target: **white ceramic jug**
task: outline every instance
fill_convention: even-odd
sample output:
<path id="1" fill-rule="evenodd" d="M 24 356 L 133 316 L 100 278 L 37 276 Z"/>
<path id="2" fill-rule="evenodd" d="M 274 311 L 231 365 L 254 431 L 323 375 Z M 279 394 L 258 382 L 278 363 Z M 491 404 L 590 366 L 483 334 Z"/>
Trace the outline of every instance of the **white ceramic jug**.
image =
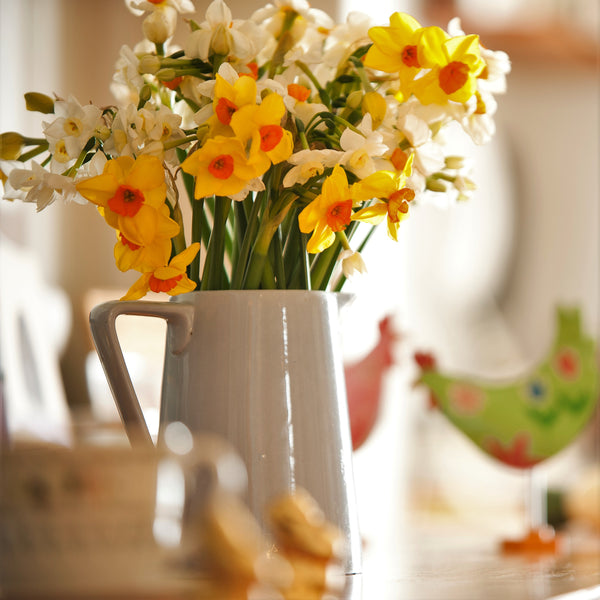
<path id="1" fill-rule="evenodd" d="M 181 421 L 194 433 L 212 432 L 225 438 L 237 449 L 248 469 L 248 504 L 258 519 L 262 521 L 267 503 L 276 495 L 302 486 L 316 499 L 328 519 L 341 529 L 347 545 L 345 573 L 360 573 L 360 539 L 357 520 L 346 392 L 338 326 L 339 301 L 345 296 L 326 292 L 297 290 L 196 291 L 176 297 L 170 302 L 109 302 L 95 307 L 89 318 L 96 347 L 131 442 L 138 445 L 152 443 L 126 367 L 116 334 L 115 321 L 118 315 L 145 315 L 163 318 L 168 322 L 161 402 L 160 445 L 162 429 L 170 422 Z"/>

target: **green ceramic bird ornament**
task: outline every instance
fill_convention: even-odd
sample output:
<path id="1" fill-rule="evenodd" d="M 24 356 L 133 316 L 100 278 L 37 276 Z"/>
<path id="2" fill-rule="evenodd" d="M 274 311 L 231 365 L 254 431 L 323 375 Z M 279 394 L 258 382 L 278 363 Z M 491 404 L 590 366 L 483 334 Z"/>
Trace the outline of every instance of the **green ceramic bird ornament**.
<path id="1" fill-rule="evenodd" d="M 575 439 L 589 421 L 594 412 L 599 396 L 599 375 L 597 347 L 593 339 L 582 331 L 580 309 L 560 307 L 556 312 L 557 330 L 554 342 L 545 360 L 535 368 L 518 379 L 503 384 L 464 377 L 457 377 L 439 372 L 431 355 L 422 353 L 414 354 L 421 373 L 416 383 L 429 389 L 432 401 L 450 421 L 487 454 L 507 465 L 518 468 L 527 469 L 557 453 Z"/>

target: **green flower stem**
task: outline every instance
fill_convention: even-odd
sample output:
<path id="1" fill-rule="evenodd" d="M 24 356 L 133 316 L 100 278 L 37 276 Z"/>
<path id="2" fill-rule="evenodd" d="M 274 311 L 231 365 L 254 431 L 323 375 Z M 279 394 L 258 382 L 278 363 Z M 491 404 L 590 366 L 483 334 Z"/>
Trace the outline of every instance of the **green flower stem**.
<path id="1" fill-rule="evenodd" d="M 201 286 L 201 290 L 218 289 L 225 289 L 225 281 L 223 281 L 223 263 L 225 248 L 225 232 L 226 224 L 232 201 L 230 197 L 215 197 L 215 205 L 213 229 L 207 251 L 204 271 Z"/>
<path id="2" fill-rule="evenodd" d="M 180 228 L 178 235 L 172 238 L 172 242 L 174 253 L 178 254 L 183 251 L 186 247 L 184 228 L 183 217 L 179 203 L 178 201 L 172 208 L 172 217 L 178 224 Z"/>
<path id="3" fill-rule="evenodd" d="M 251 252 L 252 245 L 259 227 L 259 216 L 261 205 L 263 204 L 264 194 L 258 194 L 252 204 L 249 195 L 244 202 L 244 208 L 247 209 L 251 203 L 251 211 L 248 217 L 248 226 L 241 245 L 238 261 L 233 270 L 233 274 L 231 284 L 231 289 L 242 289 L 248 260 Z"/>
<path id="4" fill-rule="evenodd" d="M 203 221 L 205 217 L 204 210 L 204 198 L 196 200 L 192 200 L 192 231 L 191 229 L 192 242 L 201 242 L 202 238 L 202 233 Z M 197 288 L 199 288 L 201 283 L 200 276 L 201 250 L 200 250 L 190 265 L 190 278 L 197 284 Z"/>
<path id="5" fill-rule="evenodd" d="M 44 152 L 48 150 L 48 143 L 46 142 L 31 150 L 30 151 L 19 156 L 18 160 L 21 162 L 25 162 Z"/>
<path id="6" fill-rule="evenodd" d="M 283 255 L 283 246 L 281 232 L 280 228 L 278 228 L 275 233 L 271 245 L 271 259 L 274 269 L 278 289 L 285 289 L 286 285 L 285 269 Z"/>
<path id="7" fill-rule="evenodd" d="M 268 221 L 262 226 L 260 230 L 250 258 L 250 263 L 248 268 L 248 272 L 243 285 L 244 289 L 258 289 L 264 270 L 270 244 L 277 227 L 272 221 Z"/>
<path id="8" fill-rule="evenodd" d="M 44 145 L 48 148 L 48 143 L 46 139 L 44 138 L 31 138 L 26 136 L 22 136 L 22 143 L 27 146 L 34 145 Z"/>
<path id="9" fill-rule="evenodd" d="M 336 236 L 336 241 L 319 255 L 313 264 L 311 275 L 311 285 L 313 289 L 321 290 L 325 290 L 336 260 L 340 250 L 340 241 Z"/>
<path id="10" fill-rule="evenodd" d="M 190 135 L 180 138 L 168 141 L 163 143 L 163 149 L 168 150 L 188 143 L 197 141 L 197 137 L 195 133 L 194 135 Z"/>
<path id="11" fill-rule="evenodd" d="M 277 289 L 278 287 L 274 273 L 270 261 L 266 260 L 264 264 L 261 280 L 261 287 L 264 289 Z"/>

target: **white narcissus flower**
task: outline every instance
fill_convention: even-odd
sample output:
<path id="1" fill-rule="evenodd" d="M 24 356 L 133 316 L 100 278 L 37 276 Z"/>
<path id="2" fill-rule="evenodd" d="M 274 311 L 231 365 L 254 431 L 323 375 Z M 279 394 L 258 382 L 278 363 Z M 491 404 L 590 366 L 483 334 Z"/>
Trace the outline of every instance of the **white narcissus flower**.
<path id="1" fill-rule="evenodd" d="M 36 162 L 32 160 L 30 169 L 22 168 L 16 168 L 10 171 L 8 175 L 8 182 L 13 190 L 21 192 L 17 197 L 24 202 L 36 203 L 38 213 L 59 198 L 66 196 L 72 196 L 75 192 L 75 185 L 73 179 L 69 177 L 53 173 L 47 171 Z M 5 198 L 11 199 L 10 197 L 5 194 Z"/>
<path id="2" fill-rule="evenodd" d="M 375 172 L 377 168 L 373 157 L 379 157 L 385 154 L 389 150 L 387 145 L 383 143 L 383 137 L 381 133 L 372 131 L 372 120 L 370 114 L 366 114 L 358 127 L 359 133 L 349 128 L 345 129 L 340 138 L 340 146 L 344 152 L 341 159 L 341 163 L 361 179 Z"/>
<path id="3" fill-rule="evenodd" d="M 192 13 L 196 11 L 192 0 L 164 0 L 160 1 L 138 0 L 125 0 L 125 4 L 130 11 L 138 16 L 139 16 L 145 13 L 152 12 L 162 7 L 167 6 L 171 7 L 181 14 Z"/>
<path id="4" fill-rule="evenodd" d="M 350 53 L 356 50 L 358 46 L 370 43 L 368 32 L 369 28 L 373 25 L 372 19 L 367 15 L 357 11 L 352 11 L 347 15 L 346 22 L 335 27 L 331 32 L 327 39 L 322 61 L 326 64 L 332 67 L 337 67 L 341 62 L 347 58 Z"/>
<path id="5" fill-rule="evenodd" d="M 258 53 L 266 39 L 264 31 L 253 22 L 236 19 L 232 19 L 232 13 L 223 0 L 214 0 L 207 9 L 204 22 L 194 31 L 189 35 L 184 45 L 185 55 L 190 58 L 198 58 L 207 61 L 211 53 L 227 56 L 229 60 L 236 60 L 241 63 L 245 63 L 253 59 Z"/>
<path id="6" fill-rule="evenodd" d="M 68 101 L 57 101 L 54 105 L 54 113 L 56 117 L 52 122 L 43 122 L 44 135 L 48 142 L 50 151 L 53 156 L 50 170 L 62 172 L 77 159 L 90 138 L 100 131 L 104 124 L 102 120 L 102 112 L 100 108 L 90 104 L 82 106 L 75 98 L 69 97 Z"/>
<path id="7" fill-rule="evenodd" d="M 397 123 L 397 127 L 406 137 L 411 145 L 415 155 L 413 163 L 413 169 L 425 176 L 427 176 L 443 168 L 445 163 L 445 158 L 443 148 L 432 140 L 432 136 L 431 131 L 427 123 L 413 114 L 406 114 L 398 118 Z"/>
<path id="8" fill-rule="evenodd" d="M 288 162 L 294 165 L 286 174 L 283 180 L 283 187 L 290 187 L 297 183 L 302 184 L 317 175 L 321 175 L 325 168 L 329 168 L 338 164 L 343 153 L 335 150 L 310 150 L 306 149 L 293 154 L 288 158 Z"/>
<path id="9" fill-rule="evenodd" d="M 172 37 L 175 32 L 177 21 L 177 12 L 175 8 L 167 5 L 160 5 L 145 18 L 143 22 L 142 27 L 145 37 L 154 44 L 164 44 L 168 39 Z"/>
<path id="10" fill-rule="evenodd" d="M 342 271 L 345 277 L 350 278 L 357 274 L 367 274 L 367 267 L 360 253 L 352 250 L 353 249 L 346 249 L 340 253 L 339 259 L 342 261 Z"/>
<path id="11" fill-rule="evenodd" d="M 116 62 L 115 67 L 115 72 L 113 76 L 113 81 L 110 87 L 113 94 L 121 105 L 133 104 L 137 105 L 139 101 L 139 93 L 145 82 L 139 71 L 139 59 L 135 52 L 130 47 L 123 45 L 120 50 L 119 57 Z"/>

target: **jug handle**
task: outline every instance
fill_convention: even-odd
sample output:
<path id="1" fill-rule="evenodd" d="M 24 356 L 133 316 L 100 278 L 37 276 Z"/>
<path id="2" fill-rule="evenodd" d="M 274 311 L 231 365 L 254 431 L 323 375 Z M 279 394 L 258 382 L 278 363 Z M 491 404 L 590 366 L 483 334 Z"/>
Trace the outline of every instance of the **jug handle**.
<path id="1" fill-rule="evenodd" d="M 90 313 L 90 326 L 94 342 L 107 379 L 130 442 L 134 446 L 154 446 L 145 421 L 142 410 L 125 363 L 123 352 L 119 342 L 116 330 L 116 318 L 121 315 L 145 316 L 163 318 L 167 323 L 167 336 L 172 354 L 179 354 L 185 349 L 191 337 L 192 331 L 194 310 L 192 305 L 178 304 L 169 302 L 133 301 L 109 301 L 94 307 Z"/>

